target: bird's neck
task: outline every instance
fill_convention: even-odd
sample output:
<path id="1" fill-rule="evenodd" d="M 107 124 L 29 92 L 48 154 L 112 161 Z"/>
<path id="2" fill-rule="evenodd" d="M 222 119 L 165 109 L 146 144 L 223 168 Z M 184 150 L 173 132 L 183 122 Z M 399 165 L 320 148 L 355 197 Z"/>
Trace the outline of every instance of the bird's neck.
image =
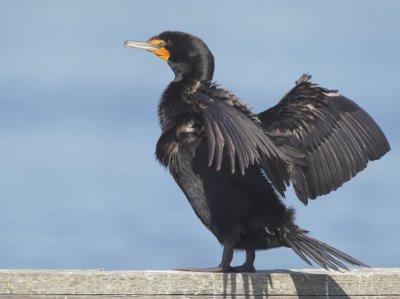
<path id="1" fill-rule="evenodd" d="M 168 61 L 175 74 L 175 78 L 168 86 L 165 90 L 161 98 L 158 109 L 160 124 L 163 130 L 172 127 L 175 121 L 181 114 L 193 112 L 193 104 L 190 100 L 191 96 L 204 82 L 208 82 L 212 80 L 214 69 L 214 61 L 211 52 L 206 55 L 201 55 L 196 59 L 190 63 Z"/>
<path id="2" fill-rule="evenodd" d="M 163 131 L 173 127 L 176 120 L 181 114 L 185 113 L 189 113 L 193 109 L 193 105 L 190 101 L 190 94 L 197 88 L 196 86 L 201 83 L 198 81 L 194 82 L 179 80 L 181 81 L 172 81 L 167 87 L 164 91 L 161 97 L 158 107 L 158 114 L 161 127 Z"/>
<path id="3" fill-rule="evenodd" d="M 193 82 L 210 81 L 212 80 L 214 71 L 214 58 L 211 52 L 207 51 L 208 52 L 200 53 L 196 56 L 190 61 L 179 61 L 169 60 L 168 62 L 175 75 L 174 81 L 177 82 L 181 81 L 184 85 L 193 84 Z"/>

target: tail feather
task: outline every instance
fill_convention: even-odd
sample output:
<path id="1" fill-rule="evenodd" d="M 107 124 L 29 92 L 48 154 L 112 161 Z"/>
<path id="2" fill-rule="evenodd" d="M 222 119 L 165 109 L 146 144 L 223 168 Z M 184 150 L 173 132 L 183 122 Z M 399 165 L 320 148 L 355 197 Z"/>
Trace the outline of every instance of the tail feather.
<path id="1" fill-rule="evenodd" d="M 318 264 L 322 267 L 328 270 L 330 268 L 334 269 L 335 270 L 339 270 L 335 263 L 336 261 L 322 251 L 317 248 L 314 247 L 310 244 L 306 242 L 303 242 L 297 238 L 295 238 L 299 245 L 302 250 L 312 259 Z"/>
<path id="2" fill-rule="evenodd" d="M 325 263 L 329 268 L 336 270 L 337 271 L 341 270 L 339 268 L 345 269 L 348 270 L 348 267 L 338 260 L 333 256 L 327 252 L 323 250 L 322 251 L 320 247 L 317 243 L 317 245 L 313 244 L 310 242 L 311 243 L 306 243 L 305 247 L 310 247 L 320 258 L 320 262 L 324 267 Z M 299 242 L 303 241 L 300 238 Z"/>
<path id="3" fill-rule="evenodd" d="M 307 236 L 307 237 L 312 243 L 317 244 L 327 251 L 329 253 L 347 262 L 347 263 L 363 267 L 369 267 L 369 266 L 362 262 L 348 255 L 329 245 L 321 241 L 319 241 L 309 236 Z"/>
<path id="4" fill-rule="evenodd" d="M 300 248 L 295 244 L 297 243 L 293 243 L 290 238 L 288 238 L 284 236 L 284 239 L 288 244 L 295 252 L 298 256 L 304 260 L 307 264 L 312 265 L 312 264 L 309 260 L 303 253 Z"/>
<path id="5" fill-rule="evenodd" d="M 327 244 L 313 238 L 309 236 L 307 231 L 299 229 L 298 227 L 294 225 L 289 230 L 288 228 L 283 236 L 282 236 L 287 245 L 292 248 L 297 255 L 304 260 L 307 264 L 311 265 L 310 259 L 325 269 L 332 269 L 338 271 L 342 269 L 348 270 L 348 267 L 343 263 L 363 267 L 368 267 L 366 264 L 340 251 Z"/>

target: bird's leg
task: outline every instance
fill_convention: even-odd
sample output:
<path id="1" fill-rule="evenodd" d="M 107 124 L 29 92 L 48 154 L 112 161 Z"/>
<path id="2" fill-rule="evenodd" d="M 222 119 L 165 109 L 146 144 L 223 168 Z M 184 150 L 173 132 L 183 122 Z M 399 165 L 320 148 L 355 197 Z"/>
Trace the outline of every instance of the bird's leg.
<path id="1" fill-rule="evenodd" d="M 210 268 L 187 268 L 181 269 L 183 268 L 175 269 L 175 270 L 179 271 L 183 271 L 204 272 L 236 272 L 235 268 L 231 267 L 230 264 L 232 260 L 233 256 L 234 249 L 235 239 L 229 239 L 224 245 L 223 253 L 221 262 L 219 266 L 218 267 Z"/>
<path id="2" fill-rule="evenodd" d="M 220 272 L 234 272 L 232 267 L 230 265 L 233 257 L 234 247 L 234 242 L 228 241 L 224 246 L 222 258 L 219 268 L 221 268 L 222 271 Z"/>
<path id="3" fill-rule="evenodd" d="M 255 250 L 251 249 L 252 250 L 246 250 L 246 258 L 245 263 L 240 266 L 234 267 L 236 273 L 237 272 L 252 272 L 250 273 L 256 272 L 254 265 L 255 257 Z"/>

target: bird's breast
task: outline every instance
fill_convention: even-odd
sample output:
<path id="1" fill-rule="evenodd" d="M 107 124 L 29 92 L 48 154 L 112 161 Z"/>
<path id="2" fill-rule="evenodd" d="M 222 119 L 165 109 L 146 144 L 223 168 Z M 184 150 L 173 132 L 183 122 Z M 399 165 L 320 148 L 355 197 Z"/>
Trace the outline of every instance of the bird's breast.
<path id="1" fill-rule="evenodd" d="M 164 129 L 157 143 L 156 150 L 156 157 L 164 166 L 169 167 L 173 163 L 179 163 L 179 156 L 187 154 L 194 156 L 196 148 L 203 138 L 202 130 L 201 129 L 196 122 L 195 118 L 189 114 L 183 114 L 170 126 L 166 129 Z"/>

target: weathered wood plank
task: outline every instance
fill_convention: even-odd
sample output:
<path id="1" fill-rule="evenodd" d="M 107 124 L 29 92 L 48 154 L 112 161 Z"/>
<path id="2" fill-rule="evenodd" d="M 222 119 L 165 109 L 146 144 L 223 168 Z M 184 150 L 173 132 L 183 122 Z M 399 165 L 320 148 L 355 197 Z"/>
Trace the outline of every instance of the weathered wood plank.
<path id="1" fill-rule="evenodd" d="M 91 270 L 0 270 L 0 296 L 12 298 L 16 296 L 40 296 L 44 298 L 55 298 L 60 295 L 77 298 L 109 298 L 121 296 L 183 296 L 187 297 L 200 296 L 262 296 L 268 295 L 283 298 L 290 296 L 318 296 L 322 297 L 333 296 L 351 297 L 380 296 L 385 299 L 391 296 L 400 296 L 400 269 L 365 269 L 342 272 L 319 270 L 279 270 L 263 271 L 252 274 L 240 274 L 202 273 L 171 271 L 113 271 Z"/>

